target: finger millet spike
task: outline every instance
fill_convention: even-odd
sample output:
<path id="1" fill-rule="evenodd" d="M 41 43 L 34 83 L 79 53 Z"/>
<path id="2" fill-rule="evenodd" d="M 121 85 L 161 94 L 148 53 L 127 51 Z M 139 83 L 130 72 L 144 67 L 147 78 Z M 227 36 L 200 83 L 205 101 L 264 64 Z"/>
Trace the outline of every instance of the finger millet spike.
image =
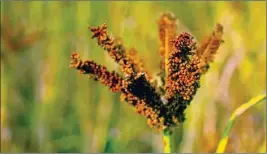
<path id="1" fill-rule="evenodd" d="M 197 90 L 200 86 L 200 77 L 208 70 L 210 62 L 212 62 L 215 54 L 219 47 L 222 41 L 223 27 L 219 24 L 217 24 L 215 29 L 211 35 L 201 45 L 197 47 L 192 35 L 184 32 L 175 37 L 176 33 L 176 29 L 175 18 L 169 14 L 163 14 L 159 22 L 159 29 L 161 41 L 161 48 L 160 52 L 162 57 L 166 59 L 161 61 L 161 67 L 162 71 L 168 71 L 164 84 L 163 93 L 158 92 L 160 87 L 155 87 L 152 83 L 151 79 L 146 70 L 136 61 L 136 50 L 132 48 L 130 51 L 124 47 L 122 41 L 118 39 L 114 39 L 107 35 L 107 25 L 105 24 L 98 27 L 88 27 L 92 33 L 91 39 L 96 39 L 99 46 L 103 48 L 115 62 L 119 64 L 124 76 L 123 77 L 114 71 L 110 72 L 103 66 L 99 65 L 92 60 L 82 61 L 77 53 L 73 53 L 71 57 L 71 67 L 78 69 L 82 74 L 88 74 L 105 85 L 109 87 L 112 92 L 117 92 L 121 93 L 121 100 L 127 102 L 136 108 L 136 112 L 146 117 L 149 125 L 159 131 L 166 129 L 169 129 L 184 121 L 185 119 L 184 111 L 192 100 Z M 167 43 L 166 42 L 166 35 L 168 36 Z M 167 99 L 167 103 L 162 101 Z M 168 51 L 168 55 L 164 53 Z M 166 46 L 168 46 L 166 51 Z"/>

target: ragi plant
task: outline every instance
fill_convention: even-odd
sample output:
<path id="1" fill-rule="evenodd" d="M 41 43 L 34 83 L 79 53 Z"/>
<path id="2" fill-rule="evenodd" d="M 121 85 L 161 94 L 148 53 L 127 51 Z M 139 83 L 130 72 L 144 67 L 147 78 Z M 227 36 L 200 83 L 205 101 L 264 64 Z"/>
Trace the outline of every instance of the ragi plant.
<path id="1" fill-rule="evenodd" d="M 170 143 L 170 136 L 172 129 L 181 124 L 185 121 L 185 110 L 192 100 L 197 91 L 200 86 L 200 77 L 207 72 L 213 59 L 215 54 L 222 42 L 223 28 L 221 24 L 216 24 L 215 28 L 211 34 L 198 45 L 191 34 L 184 32 L 177 35 L 177 25 L 175 17 L 170 13 L 163 13 L 158 22 L 159 26 L 160 50 L 161 60 L 159 66 L 161 71 L 157 74 L 161 82 L 156 82 L 144 68 L 142 64 L 135 55 L 136 49 L 127 49 L 120 39 L 113 38 L 107 34 L 107 25 L 103 24 L 97 27 L 88 27 L 92 34 L 91 38 L 97 40 L 97 44 L 104 49 L 115 62 L 118 63 L 124 76 L 122 76 L 114 71 L 108 71 L 107 68 L 96 63 L 92 60 L 82 60 L 78 53 L 72 53 L 70 67 L 77 69 L 81 74 L 86 74 L 105 85 L 109 87 L 112 92 L 117 92 L 121 94 L 121 99 L 127 102 L 136 108 L 136 112 L 142 115 L 147 119 L 147 123 L 153 128 L 160 132 L 163 132 L 163 136 L 164 152 L 171 152 Z"/>

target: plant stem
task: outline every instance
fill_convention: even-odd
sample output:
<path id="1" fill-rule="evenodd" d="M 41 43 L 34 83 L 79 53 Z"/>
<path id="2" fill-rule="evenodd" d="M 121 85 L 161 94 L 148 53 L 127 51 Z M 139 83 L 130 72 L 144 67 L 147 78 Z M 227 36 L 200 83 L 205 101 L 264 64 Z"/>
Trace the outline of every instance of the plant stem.
<path id="1" fill-rule="evenodd" d="M 171 135 L 169 131 L 168 130 L 164 130 L 163 133 L 163 139 L 164 153 L 171 153 L 171 146 L 170 139 Z"/>

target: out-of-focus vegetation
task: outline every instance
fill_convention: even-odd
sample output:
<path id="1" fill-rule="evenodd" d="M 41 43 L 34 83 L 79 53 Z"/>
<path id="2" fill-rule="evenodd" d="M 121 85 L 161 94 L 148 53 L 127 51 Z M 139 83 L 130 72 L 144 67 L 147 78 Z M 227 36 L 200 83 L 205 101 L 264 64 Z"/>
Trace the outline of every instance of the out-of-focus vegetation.
<path id="1" fill-rule="evenodd" d="M 95 26 L 106 23 L 112 35 L 121 37 L 127 47 L 135 47 L 138 51 L 138 55 L 143 58 L 150 71 L 156 74 L 159 70 L 159 38 L 157 21 L 161 13 L 165 11 L 172 11 L 178 19 L 178 32 L 185 31 L 192 33 L 200 41 L 211 32 L 215 24 L 219 21 L 224 27 L 224 38 L 225 42 L 219 49 L 216 58 L 209 71 L 201 81 L 201 87 L 186 112 L 187 121 L 173 132 L 172 139 L 173 151 L 180 152 L 215 152 L 228 120 L 235 109 L 253 97 L 266 92 L 266 2 L 255 2 L 251 1 L 241 2 L 141 2 L 87 2 L 83 1 L 61 2 L 47 1 L 43 2 L 1 2 L 1 152 L 162 152 L 162 135 L 155 132 L 147 125 L 145 118 L 136 114 L 133 108 L 125 102 L 121 102 L 118 94 L 112 93 L 104 86 L 69 68 L 69 57 L 73 51 L 79 52 L 84 58 L 88 57 L 99 63 L 107 66 L 109 70 L 119 70 L 117 65 L 110 58 L 94 41 L 89 39 L 90 33 L 87 28 L 88 25 Z M 266 99 L 265 101 L 248 110 L 238 118 L 230 133 L 226 152 L 266 152 Z"/>

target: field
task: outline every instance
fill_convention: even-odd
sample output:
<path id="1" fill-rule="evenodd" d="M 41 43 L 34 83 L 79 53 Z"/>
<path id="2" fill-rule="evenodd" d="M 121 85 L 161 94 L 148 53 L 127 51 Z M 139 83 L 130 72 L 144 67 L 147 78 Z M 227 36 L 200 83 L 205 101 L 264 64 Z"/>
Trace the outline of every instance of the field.
<path id="1" fill-rule="evenodd" d="M 97 44 L 95 40 L 90 39 L 92 34 L 87 26 L 99 26 L 105 22 L 108 27 L 108 34 L 122 39 L 125 47 L 130 48 L 135 48 L 139 57 L 143 59 L 146 68 L 155 76 L 159 71 L 160 56 L 159 47 L 160 45 L 158 23 L 161 13 L 168 11 L 173 13 L 177 19 L 178 27 L 178 33 L 185 31 L 193 35 L 198 43 L 212 32 L 216 23 L 222 23 L 224 30 L 223 39 L 225 43 L 222 43 L 208 72 L 201 78 L 200 87 L 190 105 L 185 111 L 186 119 L 183 124 L 174 129 L 171 138 L 172 152 L 215 152 L 231 115 L 238 107 L 247 102 L 252 98 L 266 93 L 266 2 L 255 2 L 251 1 L 237 2 L 211 2 L 135 1 L 131 2 L 123 1 L 114 2 L 101 1 L 97 2 L 75 1 L 64 2 L 56 1 L 44 1 L 20 2 L 1 2 L 1 152 L 100 152 L 104 153 L 119 152 L 163 152 L 162 133 L 150 128 L 145 118 L 135 112 L 135 108 L 125 102 L 120 102 L 120 94 L 111 92 L 109 88 L 69 67 L 70 57 L 73 52 L 78 52 L 83 59 L 91 59 L 100 64 L 106 66 L 108 70 L 114 70 L 121 73 L 118 64 L 101 48 Z M 266 152 L 266 99 L 249 109 L 237 118 L 230 132 L 225 152 Z"/>

